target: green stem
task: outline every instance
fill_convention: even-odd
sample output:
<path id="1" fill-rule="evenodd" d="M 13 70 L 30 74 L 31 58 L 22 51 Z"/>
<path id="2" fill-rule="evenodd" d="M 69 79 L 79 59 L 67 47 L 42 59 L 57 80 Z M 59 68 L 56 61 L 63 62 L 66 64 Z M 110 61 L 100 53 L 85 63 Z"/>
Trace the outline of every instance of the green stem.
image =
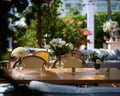
<path id="1" fill-rule="evenodd" d="M 62 63 L 61 62 L 61 56 L 58 56 L 58 62 Z"/>

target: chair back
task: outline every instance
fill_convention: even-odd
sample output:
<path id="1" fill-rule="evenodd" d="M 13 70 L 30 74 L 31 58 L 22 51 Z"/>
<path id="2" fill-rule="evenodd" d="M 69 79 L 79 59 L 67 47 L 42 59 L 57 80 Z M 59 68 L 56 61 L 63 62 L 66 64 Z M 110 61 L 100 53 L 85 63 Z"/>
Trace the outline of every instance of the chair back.
<path id="1" fill-rule="evenodd" d="M 50 53 L 47 51 L 37 51 L 33 53 L 33 55 L 38 56 L 44 59 L 44 61 L 45 59 L 47 63 L 49 63 Z"/>
<path id="2" fill-rule="evenodd" d="M 22 60 L 25 65 L 25 69 L 38 69 L 43 67 L 44 65 L 45 67 L 47 63 L 46 62 L 43 58 L 36 56 L 30 55 L 32 56 L 27 56 L 22 58 L 24 59 Z"/>
<path id="3" fill-rule="evenodd" d="M 87 54 L 81 52 L 76 50 L 75 49 L 72 53 L 72 56 L 77 57 L 82 60 L 82 63 L 84 67 L 87 67 L 87 65 L 85 61 L 87 57 Z"/>
<path id="4" fill-rule="evenodd" d="M 79 58 L 72 56 L 62 56 L 61 59 L 62 60 L 64 64 L 64 68 L 69 68 L 73 67 L 80 68 L 82 67 L 82 60 L 79 59 Z"/>

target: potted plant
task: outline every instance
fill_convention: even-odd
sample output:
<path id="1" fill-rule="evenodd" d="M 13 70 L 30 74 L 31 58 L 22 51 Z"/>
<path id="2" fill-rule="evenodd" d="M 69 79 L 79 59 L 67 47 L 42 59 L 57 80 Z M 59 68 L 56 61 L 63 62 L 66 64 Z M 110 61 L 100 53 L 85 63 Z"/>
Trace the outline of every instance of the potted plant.
<path id="1" fill-rule="evenodd" d="M 101 64 L 103 63 L 108 55 L 106 54 L 102 56 L 98 56 L 100 55 L 96 52 L 94 52 L 90 54 L 87 59 L 88 61 L 92 61 L 94 65 L 95 70 L 96 69 L 99 69 Z"/>
<path id="2" fill-rule="evenodd" d="M 117 33 L 115 33 L 119 30 L 118 23 L 117 21 L 112 21 L 110 18 L 110 20 L 105 22 L 104 24 L 103 22 L 103 26 L 101 27 L 103 27 L 103 31 L 106 32 L 111 35 L 110 41 L 113 41 L 113 38 L 111 37 L 115 36 L 116 38 Z"/>

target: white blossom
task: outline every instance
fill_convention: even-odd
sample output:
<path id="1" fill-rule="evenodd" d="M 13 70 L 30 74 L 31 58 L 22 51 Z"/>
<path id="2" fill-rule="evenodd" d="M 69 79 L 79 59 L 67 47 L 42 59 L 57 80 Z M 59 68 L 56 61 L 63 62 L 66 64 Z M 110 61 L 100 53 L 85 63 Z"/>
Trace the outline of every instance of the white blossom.
<path id="1" fill-rule="evenodd" d="M 103 27 L 102 25 L 103 28 L 103 31 L 106 32 L 114 32 L 118 31 L 119 27 L 118 29 L 118 23 L 116 21 L 108 20 L 110 21 L 105 21 L 107 22 L 103 23 Z"/>
<path id="2" fill-rule="evenodd" d="M 96 62 L 96 64 L 101 64 L 103 62 L 99 59 L 97 59 Z"/>
<path id="3" fill-rule="evenodd" d="M 16 48 L 12 51 L 11 55 L 17 57 L 17 58 L 26 56 L 27 55 L 27 51 L 26 48 L 22 47 L 18 47 Z"/>
<path id="4" fill-rule="evenodd" d="M 66 44 L 67 43 L 60 38 L 56 38 L 58 39 L 53 38 L 50 42 L 51 45 L 55 47 L 60 47 L 60 48 Z"/>
<path id="5" fill-rule="evenodd" d="M 14 22 L 14 25 L 20 28 L 25 27 L 27 26 L 25 22 L 26 19 L 25 18 L 21 18 L 20 20 Z"/>
<path id="6" fill-rule="evenodd" d="M 56 38 L 58 39 L 53 38 L 50 42 L 49 45 L 50 43 L 50 48 L 54 51 L 54 55 L 55 53 L 58 57 L 58 55 L 62 55 L 69 52 L 71 50 L 73 50 L 73 46 L 72 43 L 65 43 L 67 42 L 61 39 L 63 38 Z"/>
<path id="7" fill-rule="evenodd" d="M 66 46 L 69 46 L 70 50 L 73 50 L 74 48 L 73 44 L 71 43 L 67 43 Z"/>

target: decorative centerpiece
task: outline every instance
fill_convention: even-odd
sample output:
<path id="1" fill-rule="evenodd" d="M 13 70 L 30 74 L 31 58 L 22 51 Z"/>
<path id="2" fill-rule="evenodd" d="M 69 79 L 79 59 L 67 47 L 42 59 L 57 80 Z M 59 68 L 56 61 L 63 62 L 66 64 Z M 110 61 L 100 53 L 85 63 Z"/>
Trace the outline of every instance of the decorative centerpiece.
<path id="1" fill-rule="evenodd" d="M 22 59 L 23 57 L 27 55 L 27 52 L 25 48 L 23 47 L 18 47 L 16 48 L 12 51 L 11 56 L 13 56 L 17 58 L 18 59 L 16 64 L 15 67 L 16 69 L 21 70 L 23 69 L 25 65 L 23 64 Z"/>
<path id="2" fill-rule="evenodd" d="M 54 50 L 53 51 L 53 54 L 57 57 L 58 61 L 56 65 L 57 68 L 62 68 L 64 65 L 62 61 L 61 60 L 61 56 L 65 54 L 70 52 L 70 50 L 73 50 L 73 44 L 71 43 L 67 43 L 63 40 L 60 38 L 56 38 L 58 39 L 53 38 L 50 42 L 50 49 Z"/>
<path id="3" fill-rule="evenodd" d="M 88 61 L 92 61 L 94 65 L 95 70 L 96 69 L 99 69 L 101 64 L 103 63 L 108 55 L 99 56 L 97 52 L 94 52 L 90 54 L 87 59 Z"/>
<path id="4" fill-rule="evenodd" d="M 110 40 L 112 41 L 113 34 L 113 32 L 115 36 L 116 35 L 115 32 L 117 32 L 119 30 L 118 23 L 116 21 L 112 21 L 110 18 L 110 20 L 105 22 L 104 24 L 103 22 L 103 26 L 101 27 L 103 27 L 103 31 L 106 32 L 108 32 L 111 36 Z"/>

